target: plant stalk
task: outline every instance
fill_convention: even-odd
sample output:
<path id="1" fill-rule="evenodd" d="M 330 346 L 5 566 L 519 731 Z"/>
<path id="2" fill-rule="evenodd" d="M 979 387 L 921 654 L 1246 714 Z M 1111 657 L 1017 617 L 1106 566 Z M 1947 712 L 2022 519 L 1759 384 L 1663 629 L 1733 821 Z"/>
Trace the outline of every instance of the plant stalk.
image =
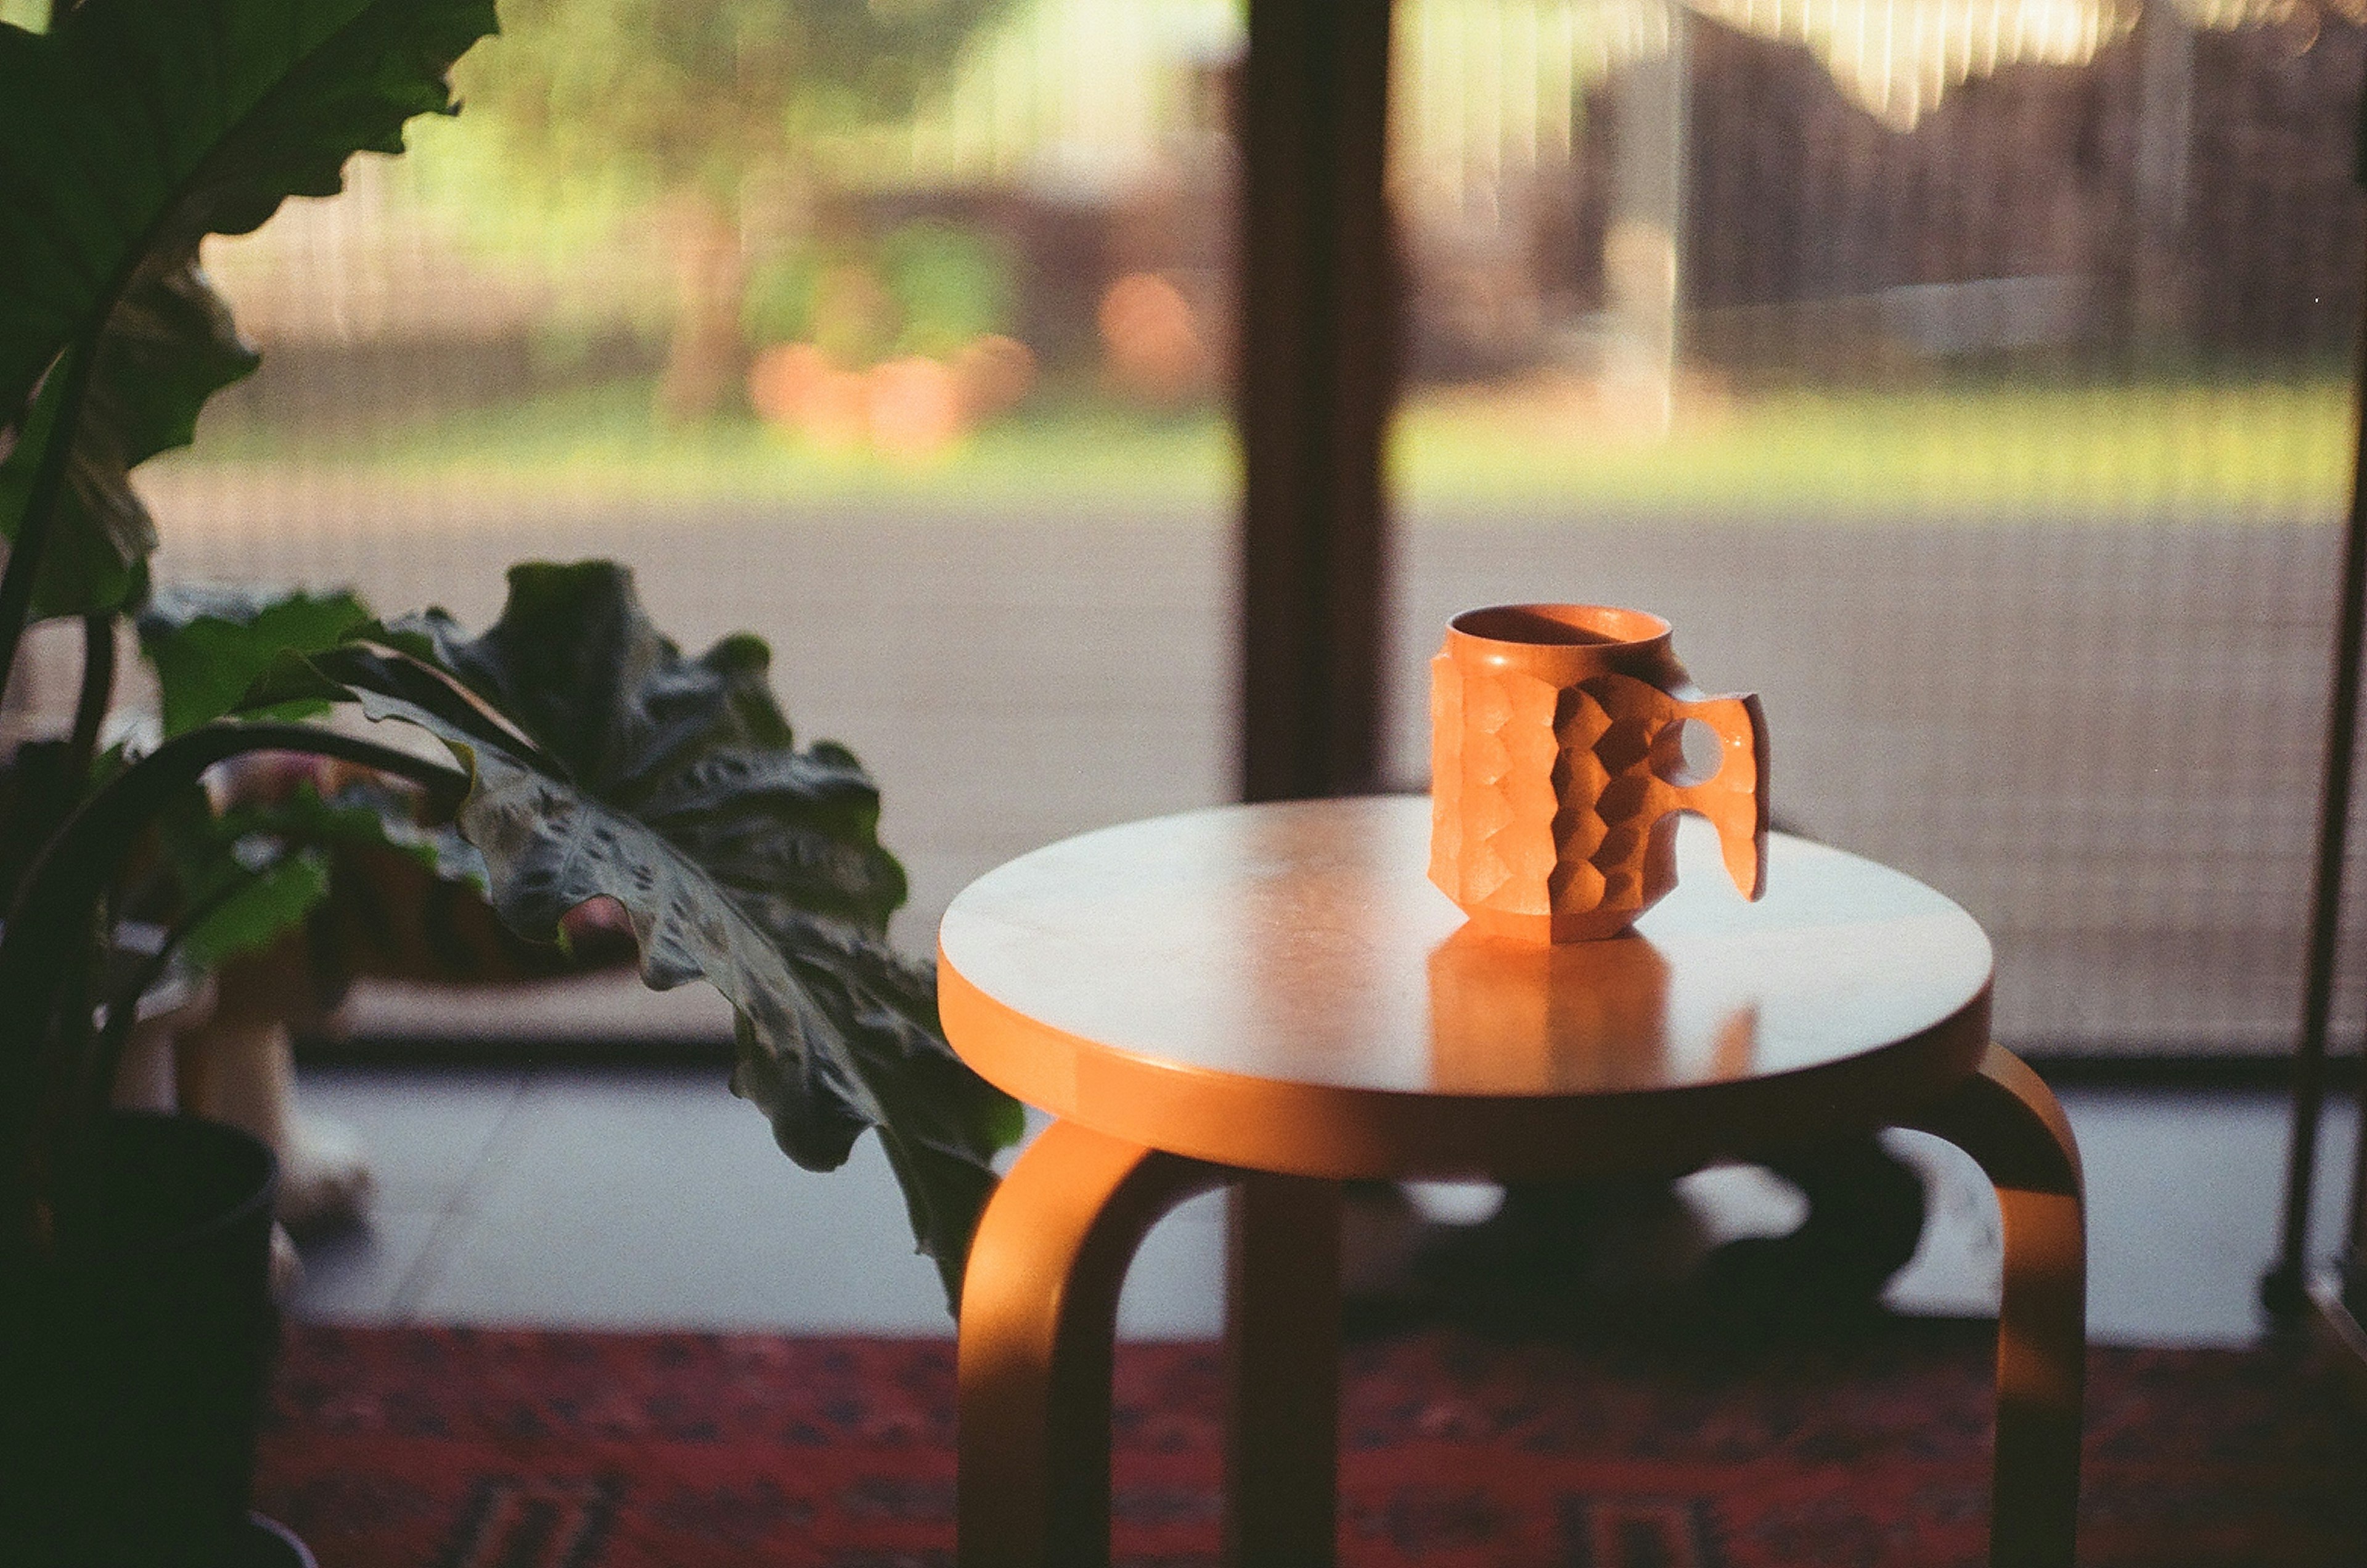
<path id="1" fill-rule="evenodd" d="M 259 880 L 260 873 L 232 878 L 196 903 L 164 935 L 154 954 L 142 962 L 116 993 L 106 998 L 107 1021 L 99 1032 L 83 1090 L 87 1113 L 94 1116 L 103 1113 L 108 1104 L 121 1058 L 138 1021 L 141 999 L 165 976 L 177 952 L 192 931 L 230 901 Z"/>
<path id="2" fill-rule="evenodd" d="M 68 747 L 64 776 L 71 787 L 78 792 L 86 786 L 96 753 L 101 728 L 114 696 L 118 660 L 116 615 L 102 612 L 84 615 L 84 671 Z"/>
<path id="3" fill-rule="evenodd" d="M 95 343 L 83 343 L 67 350 L 61 402 L 31 486 L 17 536 L 9 548 L 5 571 L 0 571 L 0 694 L 6 692 L 28 619 L 42 561 L 47 549 L 70 464 L 74 435 L 92 379 L 96 355 Z"/>
<path id="4" fill-rule="evenodd" d="M 176 737 L 119 774 L 82 804 L 51 839 L 27 875 L 0 935 L 0 1257 L 37 1238 L 42 1197 L 56 1166 L 55 1134 L 71 1123 L 77 1089 L 88 1070 L 91 1028 L 85 988 L 102 903 L 145 825 L 176 795 L 195 784 L 210 768 L 234 756 L 263 750 L 301 752 L 351 761 L 419 783 L 438 795 L 456 796 L 469 783 L 465 771 L 362 739 L 302 724 L 220 722 Z"/>

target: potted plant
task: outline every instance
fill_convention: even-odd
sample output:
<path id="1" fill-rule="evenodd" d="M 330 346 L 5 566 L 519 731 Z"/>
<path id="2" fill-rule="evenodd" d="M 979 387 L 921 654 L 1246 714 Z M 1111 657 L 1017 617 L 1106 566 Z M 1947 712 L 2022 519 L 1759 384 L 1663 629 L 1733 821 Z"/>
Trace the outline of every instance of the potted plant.
<path id="1" fill-rule="evenodd" d="M 345 598 L 151 595 L 145 570 L 156 536 L 128 477 L 137 462 L 190 439 L 203 401 L 256 363 L 197 265 L 204 235 L 251 231 L 290 196 L 334 194 L 352 153 L 398 152 L 410 117 L 451 111 L 448 66 L 495 25 L 492 0 L 82 0 L 35 30 L 0 22 L 0 685 L 32 620 L 76 617 L 85 632 L 82 694 L 67 738 L 18 751 L 0 820 L 6 918 L 0 934 L 0 1536 L 10 1562 L 246 1562 L 243 1487 L 272 1328 L 264 1280 L 268 1153 L 226 1131 L 109 1112 L 108 1089 L 142 997 L 186 962 L 274 939 L 321 895 L 320 846 L 359 837 L 479 877 L 505 922 L 539 938 L 587 900 L 614 898 L 628 915 L 650 985 L 708 980 L 737 1011 L 736 1090 L 764 1111 L 785 1152 L 810 1169 L 835 1167 L 865 1130 L 878 1130 L 950 1300 L 998 1149 L 1018 1135 L 1017 1109 L 960 1066 L 937 1029 L 932 977 L 885 940 L 904 876 L 877 839 L 878 793 L 851 753 L 828 742 L 799 749 L 768 686 L 764 646 L 743 636 L 687 658 L 648 622 L 622 570 L 604 563 L 516 568 L 501 620 L 473 637 L 438 612 L 380 625 Z M 221 812 L 202 794 L 210 769 L 267 750 L 337 759 L 362 776 L 352 789 Z M 165 694 L 161 733 L 147 746 L 100 747 L 120 619 L 139 611 Z M 320 722 L 333 705 L 418 727 L 449 751 L 434 758 Z M 130 940 L 132 915 L 153 917 L 153 941 Z"/>

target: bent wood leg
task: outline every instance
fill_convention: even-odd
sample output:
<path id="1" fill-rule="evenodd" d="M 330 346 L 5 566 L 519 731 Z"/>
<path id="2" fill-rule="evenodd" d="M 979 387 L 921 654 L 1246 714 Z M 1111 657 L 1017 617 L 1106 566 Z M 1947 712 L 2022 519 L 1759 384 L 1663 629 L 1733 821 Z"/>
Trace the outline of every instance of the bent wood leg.
<path id="1" fill-rule="evenodd" d="M 1230 1179 L 1224 1168 L 1148 1149 L 1066 1122 L 1055 1122 L 1023 1153 L 988 1205 L 975 1235 L 965 1276 L 958 1331 L 957 1557 L 962 1568 L 1100 1568 L 1109 1562 L 1111 1383 L 1115 1320 L 1123 1275 L 1150 1226 L 1183 1199 Z"/>
<path id="2" fill-rule="evenodd" d="M 1229 1420 L 1226 1485 L 1225 1560 L 1231 1568 L 1327 1568 L 1335 1557 L 1340 1332 L 1341 1190 L 1337 1181 L 1265 1174 L 1242 1174 L 1230 1212 L 1228 1304 Z"/>
<path id="3" fill-rule="evenodd" d="M 2002 1216 L 2004 1280 L 1999 1326 L 1997 1427 L 1989 1560 L 1994 1568 L 2072 1568 L 2078 1494 L 2085 1348 L 2085 1252 L 2082 1186 L 2078 1155 L 2067 1122 L 2052 1094 L 2031 1068 L 2002 1048 L 1991 1045 L 1975 1076 L 1905 1125 L 1938 1135 L 1971 1154 L 1995 1185 Z"/>

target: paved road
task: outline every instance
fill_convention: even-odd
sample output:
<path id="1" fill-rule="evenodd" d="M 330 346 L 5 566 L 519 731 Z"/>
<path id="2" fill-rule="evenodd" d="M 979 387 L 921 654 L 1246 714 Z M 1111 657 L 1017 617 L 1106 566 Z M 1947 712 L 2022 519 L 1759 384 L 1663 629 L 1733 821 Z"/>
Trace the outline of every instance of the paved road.
<path id="1" fill-rule="evenodd" d="M 1426 757 L 1426 663 L 1443 620 L 1460 607 L 1521 598 L 1588 599 L 1649 606 L 1677 623 L 1680 650 L 1706 687 L 1761 691 L 1774 736 L 1776 808 L 1794 826 L 1910 869 L 1971 908 L 1998 939 L 2000 1034 L 2037 1047 L 2277 1051 L 2289 1043 L 2296 1012 L 2338 538 L 2324 524 L 2208 519 L 2062 526 L 1958 520 L 1840 525 L 1806 519 L 1606 520 L 1421 515 L 1404 526 L 1391 676 L 1392 776 L 1418 788 Z M 358 584 L 384 611 L 437 600 L 475 623 L 495 612 L 502 565 L 515 558 L 611 554 L 634 564 L 654 614 L 688 646 L 744 627 L 774 643 L 777 677 L 802 734 L 846 739 L 883 782 L 886 837 L 913 870 L 914 900 L 899 931 L 917 949 L 958 886 L 1011 854 L 1093 826 L 1223 800 L 1230 791 L 1230 547 L 1226 516 L 914 515 L 875 509 L 647 508 L 599 498 L 487 499 L 447 491 L 378 496 L 328 477 L 308 485 L 186 469 L 158 489 L 165 576 L 255 575 Z"/>

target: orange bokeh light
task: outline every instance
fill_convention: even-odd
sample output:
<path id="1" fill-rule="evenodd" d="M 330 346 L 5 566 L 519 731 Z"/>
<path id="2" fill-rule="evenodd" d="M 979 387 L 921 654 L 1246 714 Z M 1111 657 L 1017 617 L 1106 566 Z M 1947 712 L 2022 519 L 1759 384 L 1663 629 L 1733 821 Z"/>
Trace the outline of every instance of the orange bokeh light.
<path id="1" fill-rule="evenodd" d="M 1211 357 L 1193 305 L 1173 282 L 1156 273 L 1139 272 L 1120 276 L 1104 291 L 1096 316 L 1113 379 L 1126 391 L 1157 403 L 1179 402 L 1205 389 L 1211 368 Z"/>

